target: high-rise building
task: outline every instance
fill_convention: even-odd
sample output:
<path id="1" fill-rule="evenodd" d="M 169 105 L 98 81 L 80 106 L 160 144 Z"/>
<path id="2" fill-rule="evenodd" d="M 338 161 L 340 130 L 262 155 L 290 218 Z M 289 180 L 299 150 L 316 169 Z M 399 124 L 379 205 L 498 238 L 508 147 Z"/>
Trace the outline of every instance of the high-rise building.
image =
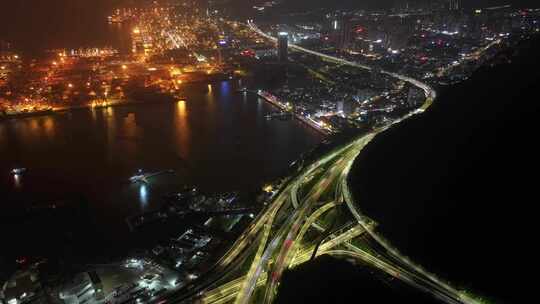
<path id="1" fill-rule="evenodd" d="M 461 9 L 460 0 L 448 0 L 448 9 L 453 11 Z"/>
<path id="2" fill-rule="evenodd" d="M 331 24 L 331 32 L 332 40 L 335 41 L 337 49 L 342 51 L 350 46 L 350 44 L 352 41 L 352 29 L 353 31 L 351 19 L 347 17 L 341 17 L 341 18 L 333 20 Z"/>
<path id="3" fill-rule="evenodd" d="M 286 32 L 280 32 L 278 35 L 278 56 L 279 62 L 280 62 L 284 63 L 288 61 L 288 33 Z"/>
<path id="4" fill-rule="evenodd" d="M 415 107 L 419 105 L 420 105 L 424 98 L 422 97 L 424 96 L 422 91 L 419 89 L 414 87 L 410 87 L 409 89 L 407 101 L 407 105 L 410 107 Z"/>
<path id="5" fill-rule="evenodd" d="M 338 49 L 342 50 L 346 49 L 350 46 L 352 39 L 352 23 L 350 19 L 346 19 L 344 18 L 341 23 L 341 27 L 339 31 Z"/>
<path id="6" fill-rule="evenodd" d="M 345 112 L 344 111 L 344 101 L 342 100 L 337 102 L 336 112 L 341 113 Z"/>

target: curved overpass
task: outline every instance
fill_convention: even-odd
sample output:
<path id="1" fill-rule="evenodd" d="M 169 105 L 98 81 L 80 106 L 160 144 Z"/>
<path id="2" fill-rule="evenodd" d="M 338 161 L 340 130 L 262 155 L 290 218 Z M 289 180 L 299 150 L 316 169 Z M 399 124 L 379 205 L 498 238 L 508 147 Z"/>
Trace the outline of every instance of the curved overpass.
<path id="1" fill-rule="evenodd" d="M 448 303 L 476 303 L 476 301 L 443 282 L 399 253 L 397 249 L 393 247 L 381 236 L 375 232 L 366 217 L 364 217 L 358 209 L 350 192 L 348 187 L 347 180 L 348 174 L 353 162 L 352 160 L 342 174 L 342 182 L 339 183 L 341 188 L 340 193 L 354 217 L 367 233 L 380 245 L 385 249 L 390 257 L 398 262 L 396 267 L 401 268 L 401 266 L 407 269 L 412 275 L 426 284 L 428 289 L 438 297 Z M 381 70 L 381 73 L 406 82 L 423 90 L 426 98 L 425 103 L 418 109 L 394 121 L 389 125 L 376 130 L 371 134 L 365 137 L 365 142 L 361 145 L 364 146 L 378 134 L 416 114 L 422 113 L 430 106 L 437 96 L 436 92 L 432 87 L 425 83 L 410 77 L 389 71 Z M 354 62 L 315 51 L 293 44 L 289 44 L 289 48 L 319 57 L 331 62 L 371 71 L 374 68 L 367 65 Z M 253 31 L 271 41 L 277 42 L 277 38 L 265 33 L 256 26 L 252 21 L 248 21 L 247 25 Z M 358 149 L 359 154 L 362 149 Z M 407 276 L 401 276 L 402 279 Z"/>
<path id="2" fill-rule="evenodd" d="M 322 195 L 332 193 L 336 204 L 344 200 L 351 211 L 356 225 L 350 230 L 334 235 L 325 251 L 340 245 L 346 247 L 346 251 L 334 250 L 334 254 L 356 257 L 409 284 L 430 293 L 449 304 L 465 303 L 470 304 L 479 302 L 464 295 L 449 285 L 442 282 L 407 259 L 375 232 L 371 221 L 361 214 L 348 189 L 347 180 L 348 173 L 356 157 L 374 137 L 411 116 L 421 113 L 430 106 L 436 96 L 436 92 L 428 85 L 406 76 L 386 71 L 381 72 L 406 82 L 423 90 L 427 99 L 421 108 L 402 117 L 385 126 L 358 137 L 351 142 L 335 149 L 291 177 L 282 189 L 237 240 L 228 252 L 219 260 L 215 269 L 218 273 L 213 273 L 214 278 L 208 278 L 200 282 L 186 295 L 186 291 L 173 294 L 167 297 L 168 302 L 181 302 L 192 299 L 196 292 L 207 303 L 221 303 L 233 301 L 240 304 L 254 302 L 272 303 L 275 296 L 277 287 L 284 270 L 295 265 L 311 255 L 309 249 L 313 246 L 298 246 L 307 230 L 316 223 L 316 219 L 326 211 L 331 210 L 334 204 L 320 206 Z M 352 245 L 348 240 L 364 232 L 385 251 L 379 255 L 372 255 Z M 336 63 L 372 71 L 371 67 L 310 50 L 291 44 L 291 48 L 317 56 Z M 247 25 L 254 31 L 272 41 L 276 39 L 257 28 L 251 21 Z M 309 176 L 320 169 L 324 172 L 311 185 Z M 227 276 L 236 274 L 240 276 L 228 282 L 223 281 Z M 298 197 L 298 187 L 305 188 L 306 195 Z M 253 291 L 262 287 L 262 298 Z M 248 271 L 239 275 L 238 270 L 246 267 Z"/>

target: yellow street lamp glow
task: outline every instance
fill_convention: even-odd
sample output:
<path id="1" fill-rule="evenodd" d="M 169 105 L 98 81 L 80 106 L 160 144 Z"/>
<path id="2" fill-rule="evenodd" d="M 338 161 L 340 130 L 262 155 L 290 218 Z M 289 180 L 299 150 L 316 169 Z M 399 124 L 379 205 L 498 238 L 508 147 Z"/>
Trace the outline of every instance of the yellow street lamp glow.
<path id="1" fill-rule="evenodd" d="M 263 189 L 265 192 L 269 192 L 268 193 L 273 191 L 273 186 L 270 184 L 266 185 Z"/>

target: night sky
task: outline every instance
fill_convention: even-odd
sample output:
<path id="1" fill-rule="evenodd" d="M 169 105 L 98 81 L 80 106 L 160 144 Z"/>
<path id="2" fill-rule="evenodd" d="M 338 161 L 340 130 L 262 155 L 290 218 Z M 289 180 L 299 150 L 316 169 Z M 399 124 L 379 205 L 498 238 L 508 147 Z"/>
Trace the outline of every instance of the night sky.
<path id="1" fill-rule="evenodd" d="M 18 48 L 24 50 L 38 50 L 43 48 L 64 47 L 75 47 L 83 41 L 98 44 L 89 46 L 102 46 L 107 39 L 102 32 L 103 21 L 111 9 L 123 3 L 135 3 L 142 0 L 0 0 L 0 40 L 12 42 Z M 312 7 L 323 6 L 327 7 L 344 6 L 363 8 L 385 8 L 392 7 L 398 0 L 284 0 L 284 5 L 298 7 Z M 537 0 L 462 0 L 463 4 L 471 7 L 499 5 L 512 2 L 515 6 L 540 6 Z M 263 0 L 230 0 L 239 3 L 245 2 L 248 9 Z M 412 2 L 428 0 L 408 0 Z"/>
<path id="2" fill-rule="evenodd" d="M 45 47 L 56 47 L 64 45 L 71 46 L 81 40 L 79 36 L 86 35 L 88 41 L 100 40 L 100 28 L 96 26 L 102 23 L 110 10 L 118 0 L 1 0 L 0 5 L 0 39 L 11 42 L 21 49 L 35 49 Z"/>

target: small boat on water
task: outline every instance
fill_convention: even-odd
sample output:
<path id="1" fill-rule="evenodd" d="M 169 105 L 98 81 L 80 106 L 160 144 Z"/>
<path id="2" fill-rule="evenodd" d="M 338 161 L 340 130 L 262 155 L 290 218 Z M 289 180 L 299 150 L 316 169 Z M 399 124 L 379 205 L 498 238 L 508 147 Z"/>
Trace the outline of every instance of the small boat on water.
<path id="1" fill-rule="evenodd" d="M 172 169 L 164 170 L 157 172 L 149 173 L 145 173 L 142 169 L 138 169 L 137 173 L 131 177 L 129 178 L 130 182 L 135 183 L 146 183 L 150 182 L 148 180 L 149 178 L 164 174 L 173 174 L 176 172 Z"/>
<path id="2" fill-rule="evenodd" d="M 128 179 L 133 183 L 137 183 L 143 181 L 141 182 L 146 182 L 146 178 L 144 173 L 142 169 L 138 169 L 137 173 Z"/>
<path id="3" fill-rule="evenodd" d="M 186 99 L 186 96 L 178 93 L 174 93 L 173 96 L 177 101 L 186 101 L 187 97 Z"/>

